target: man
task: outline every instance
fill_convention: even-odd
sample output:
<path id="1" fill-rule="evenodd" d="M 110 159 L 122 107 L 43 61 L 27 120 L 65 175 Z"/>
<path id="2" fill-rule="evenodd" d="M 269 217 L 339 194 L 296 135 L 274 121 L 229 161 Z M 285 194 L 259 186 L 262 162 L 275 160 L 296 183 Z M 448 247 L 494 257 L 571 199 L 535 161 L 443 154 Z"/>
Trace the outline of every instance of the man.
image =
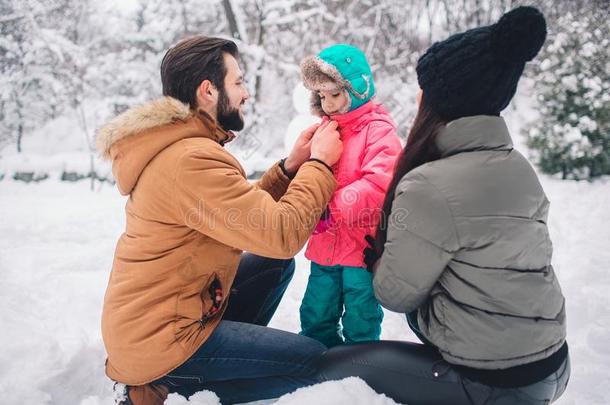
<path id="1" fill-rule="evenodd" d="M 334 123 L 308 129 L 299 137 L 291 154 L 268 170 L 255 186 L 247 181 L 242 166 L 223 146 L 235 136 L 230 131 L 244 128 L 241 106 L 249 98 L 237 60 L 238 48 L 229 40 L 199 36 L 183 40 L 168 51 L 160 65 L 164 98 L 130 109 L 103 127 L 96 138 L 101 155 L 112 160 L 113 173 L 120 193 L 130 196 L 126 206 L 126 229 L 117 244 L 114 261 L 104 301 L 102 332 L 107 353 L 106 375 L 126 386 L 122 404 L 162 404 L 170 390 L 187 396 L 204 389 L 214 390 L 224 404 L 276 397 L 304 385 L 316 383 L 314 364 L 326 347 L 306 337 L 265 327 L 278 305 L 294 270 L 293 256 L 303 247 L 337 185 L 330 168 L 339 158 L 343 147 Z"/>

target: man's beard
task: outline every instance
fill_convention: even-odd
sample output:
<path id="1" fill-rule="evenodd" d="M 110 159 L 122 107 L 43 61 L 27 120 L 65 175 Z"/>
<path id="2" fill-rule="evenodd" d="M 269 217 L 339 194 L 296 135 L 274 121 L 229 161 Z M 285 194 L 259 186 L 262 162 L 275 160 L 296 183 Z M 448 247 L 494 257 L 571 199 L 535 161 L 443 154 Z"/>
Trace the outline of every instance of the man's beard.
<path id="1" fill-rule="evenodd" d="M 241 131 L 244 127 L 244 121 L 240 114 L 240 110 L 237 108 L 232 108 L 224 88 L 219 91 L 219 96 L 217 108 L 217 120 L 220 127 L 227 131 Z"/>

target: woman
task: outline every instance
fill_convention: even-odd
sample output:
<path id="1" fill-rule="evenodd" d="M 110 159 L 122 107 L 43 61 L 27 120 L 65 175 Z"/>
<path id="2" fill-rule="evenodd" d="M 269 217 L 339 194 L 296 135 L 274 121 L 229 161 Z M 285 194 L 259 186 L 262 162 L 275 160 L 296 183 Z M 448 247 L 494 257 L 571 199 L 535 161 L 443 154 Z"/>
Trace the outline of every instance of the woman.
<path id="1" fill-rule="evenodd" d="M 542 14 L 532 7 L 520 7 L 506 14 L 496 24 L 460 33 L 434 45 L 418 60 L 417 73 L 421 90 L 419 111 L 389 188 L 384 207 L 387 222 L 379 228 L 376 241 L 369 240 L 373 246 L 365 251 L 368 266 L 373 270 L 376 297 L 385 308 L 407 314 L 410 325 L 425 344 L 387 342 L 333 349 L 326 354 L 321 368 L 325 378 L 334 379 L 348 374 L 361 376 L 375 389 L 407 404 L 513 404 L 517 403 L 546 404 L 556 400 L 565 390 L 570 370 L 566 336 L 564 299 L 551 264 L 552 247 L 546 224 L 549 203 L 535 173 L 525 158 L 513 148 L 510 136 L 500 113 L 512 99 L 525 64 L 538 53 L 546 37 L 546 24 Z"/>

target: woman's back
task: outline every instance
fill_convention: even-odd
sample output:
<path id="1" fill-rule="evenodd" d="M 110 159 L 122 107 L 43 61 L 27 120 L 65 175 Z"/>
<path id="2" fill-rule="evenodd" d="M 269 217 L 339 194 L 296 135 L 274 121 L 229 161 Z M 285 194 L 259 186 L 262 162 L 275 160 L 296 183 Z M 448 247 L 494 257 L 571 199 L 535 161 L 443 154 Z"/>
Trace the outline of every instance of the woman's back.
<path id="1" fill-rule="evenodd" d="M 375 276 L 376 293 L 384 305 L 407 313 L 419 307 L 419 327 L 426 338 L 439 348 L 444 358 L 453 363 L 481 369 L 495 369 L 511 367 L 545 358 L 560 348 L 565 339 L 565 323 L 564 300 L 551 265 L 552 247 L 546 225 L 548 201 L 531 166 L 521 154 L 513 149 L 508 131 L 502 117 L 474 116 L 453 121 L 438 135 L 437 144 L 441 153 L 441 159 L 422 165 L 404 176 L 397 187 L 392 213 L 405 213 L 403 220 L 390 221 L 388 238 L 396 254 L 383 258 Z M 395 283 L 396 278 L 403 280 L 399 291 Z"/>

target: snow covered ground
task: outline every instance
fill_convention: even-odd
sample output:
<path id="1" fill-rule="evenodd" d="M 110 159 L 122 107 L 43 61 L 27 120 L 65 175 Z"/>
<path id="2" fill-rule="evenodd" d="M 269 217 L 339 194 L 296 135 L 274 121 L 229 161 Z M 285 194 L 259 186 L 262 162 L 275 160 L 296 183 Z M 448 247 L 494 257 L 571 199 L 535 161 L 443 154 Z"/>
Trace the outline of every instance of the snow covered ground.
<path id="1" fill-rule="evenodd" d="M 8 404 L 73 404 L 90 405 L 111 404 L 111 384 L 103 374 L 104 351 L 100 335 L 100 312 L 116 239 L 122 231 L 124 199 L 111 187 L 107 185 L 92 193 L 87 182 L 63 183 L 50 180 L 33 186 L 4 179 L 0 184 L 0 210 L 3 214 L 0 225 L 0 318 L 2 329 L 0 336 L 0 402 Z M 610 262 L 610 180 L 603 180 L 592 184 L 562 181 L 544 177 L 542 181 L 551 201 L 550 228 L 555 248 L 555 266 L 567 299 L 569 339 L 573 368 L 571 383 L 559 404 L 610 404 L 607 387 L 610 383 L 610 277 L 608 269 Z M 315 396 L 317 404 L 391 404 L 391 400 L 377 395 L 360 380 L 351 379 L 341 382 L 329 383 L 301 390 L 281 399 L 279 404 L 309 404 Z M 298 331 L 298 306 L 306 285 L 308 264 L 299 254 L 297 273 L 271 325 L 290 331 Z M 402 316 L 387 312 L 383 327 L 383 339 L 415 340 Z M 204 393 L 189 403 L 213 404 L 218 402 L 212 393 Z M 186 403 L 181 397 L 173 396 L 166 403 L 176 405 Z"/>

